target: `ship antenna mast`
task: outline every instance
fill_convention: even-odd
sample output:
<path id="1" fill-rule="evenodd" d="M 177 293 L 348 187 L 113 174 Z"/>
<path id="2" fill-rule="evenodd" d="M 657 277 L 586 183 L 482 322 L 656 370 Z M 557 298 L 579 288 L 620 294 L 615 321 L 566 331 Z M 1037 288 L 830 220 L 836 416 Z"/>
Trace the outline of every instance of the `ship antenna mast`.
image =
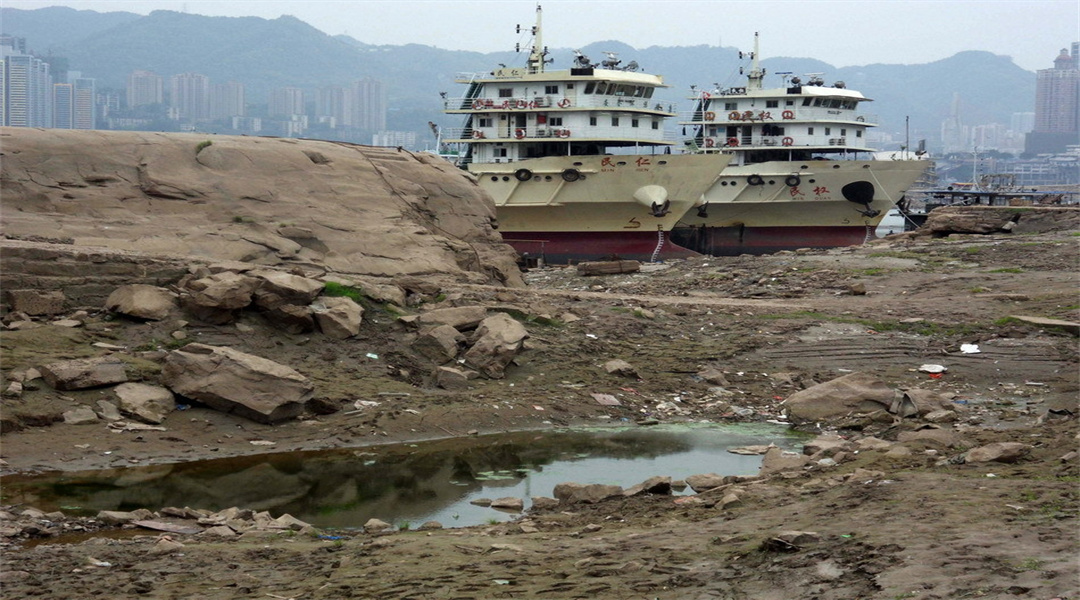
<path id="1" fill-rule="evenodd" d="M 533 43 L 528 60 L 528 72 L 534 74 L 543 72 L 547 50 L 543 45 L 542 38 L 542 7 L 538 4 L 536 10 L 536 24 L 532 30 L 533 38 Z"/>
<path id="2" fill-rule="evenodd" d="M 759 60 L 759 33 L 755 31 L 754 38 L 754 50 L 751 56 L 751 69 L 748 75 L 748 89 L 762 89 L 762 84 L 765 73 L 760 67 Z"/>

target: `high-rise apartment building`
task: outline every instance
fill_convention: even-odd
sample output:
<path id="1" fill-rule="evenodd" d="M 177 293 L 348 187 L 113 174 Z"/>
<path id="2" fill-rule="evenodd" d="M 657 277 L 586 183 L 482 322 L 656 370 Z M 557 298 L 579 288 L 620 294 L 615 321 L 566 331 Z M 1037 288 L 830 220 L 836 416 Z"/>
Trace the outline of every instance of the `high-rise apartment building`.
<path id="1" fill-rule="evenodd" d="M 215 120 L 246 116 L 246 109 L 244 84 L 237 82 L 232 81 L 221 84 L 211 84 L 210 105 L 210 118 Z"/>
<path id="2" fill-rule="evenodd" d="M 351 125 L 366 130 L 377 131 L 386 130 L 387 105 L 386 92 L 381 81 L 370 78 L 365 79 L 354 82 L 350 89 L 353 96 L 352 114 Z"/>
<path id="3" fill-rule="evenodd" d="M 1026 152 L 1036 154 L 1064 152 L 1067 146 L 1080 144 L 1080 55 L 1080 44 L 1073 43 L 1073 54 L 1064 48 L 1054 62 L 1054 68 L 1037 71 L 1035 116 L 1034 129 L 1027 137 L 1025 148 Z"/>
<path id="4" fill-rule="evenodd" d="M 164 102 L 164 81 L 162 77 L 150 71 L 136 70 L 127 77 L 126 100 L 127 108 L 135 108 L 141 106 L 160 104 Z"/>
<path id="5" fill-rule="evenodd" d="M 196 73 L 183 73 L 170 77 L 170 105 L 172 109 L 171 113 L 175 119 L 192 121 L 208 119 L 210 102 L 210 81 L 207 76 Z"/>
<path id="6" fill-rule="evenodd" d="M 53 107 L 53 127 L 60 129 L 74 129 L 74 88 L 72 84 L 68 83 L 58 83 L 53 85 L 53 99 L 52 103 Z"/>
<path id="7" fill-rule="evenodd" d="M 15 53 L 11 46 L 0 46 L 0 95 L 2 102 L 0 113 L 0 125 L 31 127 L 52 127 L 52 103 L 53 83 L 49 64 L 31 55 Z"/>
<path id="8" fill-rule="evenodd" d="M 73 92 L 72 102 L 73 108 L 73 129 L 96 129 L 97 122 L 96 89 L 96 79 L 79 77 L 72 80 Z"/>
<path id="9" fill-rule="evenodd" d="M 294 115 L 306 115 L 303 90 L 295 87 L 286 87 L 271 90 L 269 95 L 268 110 L 268 115 L 272 117 L 291 117 Z"/>

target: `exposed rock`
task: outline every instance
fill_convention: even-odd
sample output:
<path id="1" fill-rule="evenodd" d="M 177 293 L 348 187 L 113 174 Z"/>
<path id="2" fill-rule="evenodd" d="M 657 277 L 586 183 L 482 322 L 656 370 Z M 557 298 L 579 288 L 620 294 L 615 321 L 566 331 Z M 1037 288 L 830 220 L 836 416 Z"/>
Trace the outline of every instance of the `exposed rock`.
<path id="1" fill-rule="evenodd" d="M 621 359 L 613 359 L 604 363 L 603 367 L 606 373 L 624 377 L 633 378 L 640 378 L 635 368 L 626 361 Z"/>
<path id="2" fill-rule="evenodd" d="M 531 508 L 539 510 L 547 510 L 557 508 L 559 504 L 559 500 L 555 498 L 536 496 L 530 498 L 531 504 Z"/>
<path id="3" fill-rule="evenodd" d="M 521 498 L 513 497 L 502 497 L 491 501 L 490 506 L 495 509 L 518 511 L 524 510 L 524 502 Z"/>
<path id="4" fill-rule="evenodd" d="M 4 295 L 7 303 L 12 311 L 32 316 L 51 315 L 57 315 L 65 312 L 66 297 L 62 291 L 55 290 L 15 289 L 5 291 Z"/>
<path id="5" fill-rule="evenodd" d="M 458 390 L 467 389 L 469 380 L 475 377 L 470 376 L 476 372 L 454 367 L 449 367 L 441 366 L 435 369 L 435 386 L 449 390 Z"/>
<path id="6" fill-rule="evenodd" d="M 162 382 L 178 394 L 220 410 L 234 413 L 259 422 L 272 423 L 298 416 L 302 412 L 304 404 L 312 396 L 313 386 L 307 378 L 290 368 L 270 360 L 223 347 L 217 347 L 200 344 L 190 344 L 169 354 L 162 371 Z"/>
<path id="7" fill-rule="evenodd" d="M 39 370 L 47 383 L 55 389 L 60 391 L 87 389 L 122 383 L 127 381 L 124 364 L 115 358 L 101 357 L 97 358 L 63 361 L 40 366 Z"/>
<path id="8" fill-rule="evenodd" d="M 849 445 L 849 441 L 835 434 L 823 434 L 804 444 L 803 453 L 809 456 L 815 455 L 820 452 L 833 452 L 844 449 Z"/>
<path id="9" fill-rule="evenodd" d="M 685 482 L 692 490 L 698 493 L 723 486 L 725 483 L 723 476 L 713 473 L 706 474 L 697 474 L 686 477 Z"/>
<path id="10" fill-rule="evenodd" d="M 273 308 L 266 310 L 263 314 L 274 326 L 291 334 L 299 334 L 313 331 L 315 327 L 314 311 L 311 307 L 292 304 L 279 304 Z"/>
<path id="11" fill-rule="evenodd" d="M 759 475 L 766 476 L 780 472 L 801 469 L 809 463 L 810 459 L 807 455 L 795 452 L 785 451 L 778 447 L 773 447 L 765 454 L 760 468 Z"/>
<path id="12" fill-rule="evenodd" d="M 704 381 L 714 386 L 725 387 L 729 387 L 730 384 L 722 371 L 713 367 L 707 367 L 698 372 L 697 375 L 699 377 Z"/>
<path id="13" fill-rule="evenodd" d="M 261 283 L 254 292 L 254 302 L 258 307 L 266 309 L 273 308 L 282 303 L 301 305 L 310 304 L 323 290 L 324 284 L 320 281 L 280 271 L 263 269 L 250 271 L 247 275 L 258 279 Z"/>
<path id="14" fill-rule="evenodd" d="M 364 308 L 348 297 L 323 297 L 311 305 L 318 327 L 323 334 L 336 339 L 346 339 L 359 334 Z"/>
<path id="15" fill-rule="evenodd" d="M 965 456 L 965 461 L 969 463 L 984 462 L 1014 463 L 1026 457 L 1032 449 L 1031 445 L 1015 442 L 996 442 L 969 450 Z"/>
<path id="16" fill-rule="evenodd" d="M 365 532 L 379 532 L 391 530 L 394 528 L 391 524 L 376 518 L 370 518 L 363 526 Z"/>
<path id="17" fill-rule="evenodd" d="M 131 284 L 122 286 L 113 291 L 108 297 L 105 303 L 106 310 L 138 319 L 158 321 L 165 319 L 177 305 L 175 294 L 159 287 L 142 284 Z"/>
<path id="18" fill-rule="evenodd" d="M 504 313 L 498 313 L 483 320 L 477 330 L 477 339 L 464 356 L 465 363 L 489 378 L 498 379 L 503 377 L 505 368 L 514 358 L 521 349 L 528 334 L 523 325 Z"/>
<path id="19" fill-rule="evenodd" d="M 17 398 L 22 396 L 24 387 L 22 382 L 16 381 L 12 381 L 7 388 L 3 390 L 2 394 L 4 397 Z"/>
<path id="20" fill-rule="evenodd" d="M 184 305 L 195 317 L 212 324 L 225 324 L 234 321 L 237 311 L 252 304 L 253 295 L 261 280 L 230 271 L 226 271 L 188 282 L 187 287 L 190 293 L 184 300 Z"/>
<path id="21" fill-rule="evenodd" d="M 640 483 L 626 489 L 623 493 L 626 496 L 632 496 L 642 494 L 671 495 L 672 491 L 671 482 L 671 477 L 667 476 L 654 476 Z"/>
<path id="22" fill-rule="evenodd" d="M 1080 323 L 1069 321 L 1032 316 L 1014 315 L 1010 317 L 1042 328 L 1055 329 L 1059 329 L 1070 333 L 1073 335 L 1080 335 Z"/>
<path id="23" fill-rule="evenodd" d="M 427 521 L 421 524 L 416 530 L 422 531 L 426 531 L 443 529 L 443 524 L 438 521 L 432 521 Z"/>
<path id="24" fill-rule="evenodd" d="M 853 373 L 824 383 L 819 384 L 793 394 L 781 403 L 793 420 L 800 422 L 825 421 L 855 412 L 867 412 L 890 408 L 895 397 L 895 392 L 885 383 L 873 375 L 862 373 Z"/>
<path id="25" fill-rule="evenodd" d="M 96 518 L 105 523 L 114 525 L 123 524 L 150 518 L 154 515 L 148 509 L 142 508 L 134 511 L 112 511 L 104 510 L 97 513 Z"/>
<path id="26" fill-rule="evenodd" d="M 482 306 L 465 306 L 459 307 L 436 309 L 424 312 L 420 314 L 401 318 L 401 321 L 414 324 L 420 327 L 439 325 L 448 325 L 460 331 L 475 329 L 487 316 L 487 309 Z"/>
<path id="27" fill-rule="evenodd" d="M 452 326 L 444 324 L 422 330 L 412 344 L 413 349 L 426 358 L 440 364 L 457 357 L 461 344 L 465 341 L 465 336 Z"/>
<path id="28" fill-rule="evenodd" d="M 124 383 L 113 389 L 118 398 L 120 411 L 141 421 L 153 424 L 160 424 L 171 411 L 175 410 L 176 405 L 173 393 L 166 388 L 142 383 Z"/>
<path id="29" fill-rule="evenodd" d="M 553 494 L 561 503 L 597 503 L 609 498 L 621 496 L 624 489 L 616 485 L 592 484 L 582 484 L 571 482 L 557 484 L 554 489 Z"/>
<path id="30" fill-rule="evenodd" d="M 74 425 L 95 423 L 99 420 L 97 415 L 92 408 L 85 406 L 80 406 L 63 412 L 64 423 Z"/>
<path id="31" fill-rule="evenodd" d="M 957 433 L 951 430 L 943 429 L 928 428 L 914 431 L 904 431 L 899 433 L 897 439 L 901 442 L 908 446 L 923 447 L 956 448 L 966 444 L 962 437 Z"/>

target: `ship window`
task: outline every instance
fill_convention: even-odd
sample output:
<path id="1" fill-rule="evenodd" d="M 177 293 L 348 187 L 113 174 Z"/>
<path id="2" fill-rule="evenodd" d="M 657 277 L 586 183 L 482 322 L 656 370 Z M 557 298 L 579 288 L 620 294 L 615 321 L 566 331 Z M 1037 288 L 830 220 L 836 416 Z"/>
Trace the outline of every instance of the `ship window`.
<path id="1" fill-rule="evenodd" d="M 825 128 L 824 129 L 824 135 L 829 136 L 827 135 L 831 135 L 831 128 L 827 127 Z"/>
<path id="2" fill-rule="evenodd" d="M 555 127 L 559 127 L 563 125 L 563 117 L 551 117 L 547 120 L 549 125 Z"/>
<path id="3" fill-rule="evenodd" d="M 766 102 L 766 108 L 778 108 L 779 106 L 779 101 L 777 100 L 769 100 L 767 101 Z"/>
<path id="4" fill-rule="evenodd" d="M 725 105 L 725 110 L 737 110 L 738 106 L 737 102 L 726 102 Z"/>
<path id="5" fill-rule="evenodd" d="M 820 107 L 822 103 L 822 101 L 820 98 L 816 98 L 815 100 L 814 98 L 813 106 L 818 107 Z"/>
<path id="6" fill-rule="evenodd" d="M 647 88 L 645 91 L 645 98 L 650 98 L 653 96 L 654 88 Z"/>
<path id="7" fill-rule="evenodd" d="M 811 99 L 809 98 L 804 98 L 803 102 L 803 106 L 810 106 L 811 102 Z"/>
<path id="8" fill-rule="evenodd" d="M 611 125 L 614 126 L 619 126 L 619 117 L 612 117 L 611 120 Z"/>
<path id="9" fill-rule="evenodd" d="M 503 147 L 504 148 L 495 148 L 494 151 L 494 156 L 499 157 L 506 157 L 507 155 L 507 148 Z"/>
<path id="10" fill-rule="evenodd" d="M 589 121 L 590 126 L 595 126 L 599 123 L 597 123 L 597 118 L 595 117 L 590 117 L 590 123 Z"/>
<path id="11" fill-rule="evenodd" d="M 482 128 L 487 127 L 492 127 L 493 123 L 491 117 L 479 118 L 479 124 L 478 126 Z"/>
<path id="12" fill-rule="evenodd" d="M 651 125 L 653 130 L 658 130 L 659 128 L 659 123 L 657 120 L 653 120 Z"/>
<path id="13" fill-rule="evenodd" d="M 785 105 L 788 106 L 794 106 L 795 104 L 795 102 L 794 101 L 789 99 L 785 101 Z"/>
<path id="14" fill-rule="evenodd" d="M 846 128 L 842 128 L 840 131 L 840 135 L 842 136 L 846 136 L 847 135 L 846 130 Z"/>
<path id="15" fill-rule="evenodd" d="M 857 138 L 861 138 L 862 136 L 863 131 L 861 130 L 856 130 L 856 134 L 855 134 Z"/>
<path id="16" fill-rule="evenodd" d="M 596 86 L 595 82 L 587 82 L 584 94 L 592 94 L 594 91 Z"/>
<path id="17" fill-rule="evenodd" d="M 501 88 L 498 90 L 500 98 L 508 98 L 513 97 L 513 88 Z"/>
<path id="18" fill-rule="evenodd" d="M 559 89 L 558 85 L 546 85 L 545 88 L 545 94 L 554 95 L 559 93 Z"/>
<path id="19" fill-rule="evenodd" d="M 639 128 L 639 119 L 635 119 L 637 118 L 631 120 L 631 127 L 637 128 L 638 126 Z"/>
<path id="20" fill-rule="evenodd" d="M 634 92 L 635 97 L 642 97 L 644 94 L 644 90 L 645 90 L 643 86 L 637 86 L 635 89 L 635 94 Z"/>
<path id="21" fill-rule="evenodd" d="M 575 89 L 573 83 L 567 83 L 566 86 L 566 90 Z"/>
<path id="22" fill-rule="evenodd" d="M 814 127 L 808 127 L 807 131 L 808 135 L 814 135 Z"/>

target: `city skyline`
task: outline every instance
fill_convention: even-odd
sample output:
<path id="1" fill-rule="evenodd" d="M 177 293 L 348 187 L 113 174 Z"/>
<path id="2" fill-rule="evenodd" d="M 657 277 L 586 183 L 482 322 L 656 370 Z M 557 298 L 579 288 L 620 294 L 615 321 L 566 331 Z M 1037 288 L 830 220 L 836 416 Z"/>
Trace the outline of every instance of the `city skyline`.
<path id="1" fill-rule="evenodd" d="M 1053 40 L 1077 38 L 1080 4 L 1072 0 L 810 0 L 796 2 L 781 0 L 671 0 L 659 11 L 655 3 L 633 0 L 619 2 L 567 0 L 549 0 L 543 3 L 545 42 L 553 48 L 573 48 L 607 40 L 619 40 L 637 48 L 653 46 L 723 45 L 748 50 L 755 32 L 760 32 L 765 56 L 814 57 L 839 67 L 870 64 L 919 64 L 937 61 L 965 50 L 983 50 L 1010 57 L 1022 68 L 1033 71 L 1043 68 L 1047 56 L 1058 50 Z M 515 36 L 514 24 L 530 27 L 534 23 L 536 2 L 529 0 L 466 2 L 459 0 L 358 0 L 347 2 L 335 0 L 288 1 L 240 0 L 228 3 L 202 0 L 6 0 L 5 7 L 29 10 L 52 6 L 107 12 L 122 11 L 145 15 L 156 9 L 212 16 L 276 18 L 291 15 L 330 35 L 347 34 L 361 42 L 376 45 L 423 44 L 451 50 L 490 52 L 511 50 L 525 32 Z M 838 34 L 845 42 L 834 43 Z"/>

